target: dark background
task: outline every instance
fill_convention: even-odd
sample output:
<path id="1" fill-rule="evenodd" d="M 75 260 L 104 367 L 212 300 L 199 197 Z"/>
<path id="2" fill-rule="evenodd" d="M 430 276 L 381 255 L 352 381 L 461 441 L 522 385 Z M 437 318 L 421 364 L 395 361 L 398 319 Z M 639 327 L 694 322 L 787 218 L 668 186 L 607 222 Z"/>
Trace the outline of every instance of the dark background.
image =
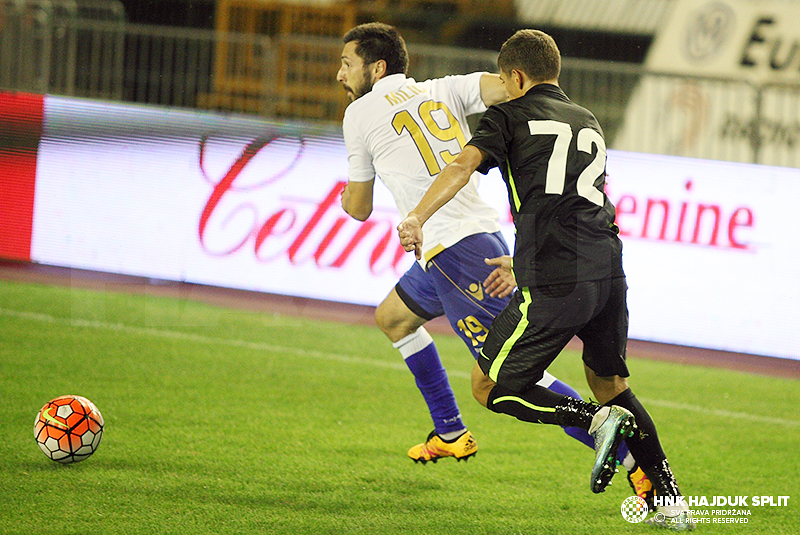
<path id="1" fill-rule="evenodd" d="M 622 34 L 575 29 L 557 28 L 543 26 L 538 28 L 551 34 L 559 45 L 563 56 L 579 58 L 642 63 L 653 36 L 645 35 Z M 216 6 L 215 0 L 122 0 L 128 21 L 133 23 L 209 29 L 213 30 Z M 523 27 L 521 23 L 505 18 L 498 17 L 477 19 L 470 22 L 450 45 L 463 47 L 496 50 L 515 31 Z M 431 22 L 446 17 L 447 13 L 433 12 L 432 8 L 419 11 L 417 19 L 406 21 L 412 27 L 430 26 Z M 437 28 L 430 28 L 431 35 L 435 35 Z"/>

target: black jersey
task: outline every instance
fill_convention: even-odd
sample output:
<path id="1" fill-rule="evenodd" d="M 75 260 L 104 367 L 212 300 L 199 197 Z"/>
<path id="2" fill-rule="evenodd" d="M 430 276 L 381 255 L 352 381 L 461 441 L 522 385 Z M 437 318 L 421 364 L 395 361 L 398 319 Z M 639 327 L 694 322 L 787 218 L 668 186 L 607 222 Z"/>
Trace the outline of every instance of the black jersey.
<path id="1" fill-rule="evenodd" d="M 478 148 L 488 155 L 478 170 L 484 174 L 493 167 L 499 167 L 507 186 L 516 232 L 514 271 L 519 285 L 525 287 L 541 287 L 622 276 L 621 243 L 615 223 L 615 209 L 604 193 L 606 148 L 601 127 L 591 112 L 571 102 L 559 87 L 547 83 L 533 87 L 522 97 L 490 107 L 481 119 L 469 144 Z"/>

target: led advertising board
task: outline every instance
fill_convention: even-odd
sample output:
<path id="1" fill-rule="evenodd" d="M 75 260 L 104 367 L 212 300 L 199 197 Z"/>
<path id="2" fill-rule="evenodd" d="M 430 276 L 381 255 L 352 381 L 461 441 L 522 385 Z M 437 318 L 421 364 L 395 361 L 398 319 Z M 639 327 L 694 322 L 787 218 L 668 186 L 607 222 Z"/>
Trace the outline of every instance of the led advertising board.
<path id="1" fill-rule="evenodd" d="M 347 156 L 339 128 L 287 122 L 275 123 L 249 118 L 53 97 L 35 98 L 0 93 L 17 119 L 6 113 L 0 118 L 5 134 L 0 140 L 0 183 L 3 193 L 0 210 L 4 224 L 0 225 L 0 256 L 53 265 L 368 305 L 379 303 L 414 259 L 400 248 L 395 229 L 400 219 L 388 190 L 376 185 L 375 211 L 366 222 L 355 221 L 341 210 L 340 193 L 347 179 Z M 617 221 L 624 244 L 624 263 L 629 283 L 630 338 L 780 357 L 800 359 L 800 336 L 792 323 L 800 314 L 800 290 L 795 263 L 800 256 L 800 242 L 793 221 L 793 201 L 800 197 L 800 170 L 609 151 L 607 193 L 617 208 Z M 503 232 L 512 247 L 514 238 L 505 189 L 498 173 L 482 177 L 480 192 L 502 215 Z M 28 109 L 34 119 L 21 120 Z"/>

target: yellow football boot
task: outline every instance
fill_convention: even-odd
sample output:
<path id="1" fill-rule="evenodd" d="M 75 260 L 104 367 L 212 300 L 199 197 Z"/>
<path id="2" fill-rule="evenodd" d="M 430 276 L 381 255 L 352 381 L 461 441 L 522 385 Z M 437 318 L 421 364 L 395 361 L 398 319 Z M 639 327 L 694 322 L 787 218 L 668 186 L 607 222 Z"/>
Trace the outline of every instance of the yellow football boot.
<path id="1" fill-rule="evenodd" d="M 466 460 L 470 457 L 475 455 L 477 451 L 477 444 L 471 432 L 467 431 L 455 440 L 451 442 L 446 442 L 438 436 L 435 431 L 432 431 L 425 442 L 412 447 L 408 452 L 409 457 L 416 462 L 421 462 L 424 464 L 429 461 L 436 462 L 439 458 L 446 457 L 455 457 L 457 461 Z"/>

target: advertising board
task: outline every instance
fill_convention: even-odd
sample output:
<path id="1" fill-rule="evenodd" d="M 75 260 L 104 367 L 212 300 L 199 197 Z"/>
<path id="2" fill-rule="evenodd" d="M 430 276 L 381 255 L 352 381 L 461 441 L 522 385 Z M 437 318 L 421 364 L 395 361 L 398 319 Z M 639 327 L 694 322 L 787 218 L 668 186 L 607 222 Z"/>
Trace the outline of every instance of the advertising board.
<path id="1" fill-rule="evenodd" d="M 614 139 L 614 148 L 631 151 L 797 167 L 799 162 L 797 147 L 800 140 L 800 29 L 796 22 L 800 17 L 800 3 L 777 0 L 677 0 L 656 35 L 645 62 L 646 72 L 633 90 L 628 101 L 621 130 Z"/>
<path id="2" fill-rule="evenodd" d="M 17 227 L 0 226 L 0 256 L 52 265 L 367 305 L 379 303 L 414 259 L 400 248 L 395 229 L 400 217 L 387 190 L 377 184 L 374 214 L 364 223 L 353 220 L 341 210 L 339 196 L 347 178 L 347 156 L 339 128 L 305 124 L 268 122 L 240 117 L 49 97 L 42 99 L 41 123 L 17 120 L 17 135 L 39 141 L 21 149 L 4 138 L 0 162 L 29 162 L 0 174 L 3 198 L 10 192 L 29 203 L 0 202 Z M 780 357 L 800 359 L 800 335 L 792 323 L 800 314 L 800 290 L 795 263 L 800 256 L 800 240 L 794 226 L 794 200 L 800 197 L 800 170 L 614 151 L 608 151 L 608 195 L 617 207 L 617 221 L 624 244 L 624 263 L 629 283 L 630 338 Z M 482 177 L 480 192 L 502 215 L 503 232 L 512 247 L 514 237 L 504 185 L 498 173 Z M 31 230 L 17 235 L 14 228 Z"/>

